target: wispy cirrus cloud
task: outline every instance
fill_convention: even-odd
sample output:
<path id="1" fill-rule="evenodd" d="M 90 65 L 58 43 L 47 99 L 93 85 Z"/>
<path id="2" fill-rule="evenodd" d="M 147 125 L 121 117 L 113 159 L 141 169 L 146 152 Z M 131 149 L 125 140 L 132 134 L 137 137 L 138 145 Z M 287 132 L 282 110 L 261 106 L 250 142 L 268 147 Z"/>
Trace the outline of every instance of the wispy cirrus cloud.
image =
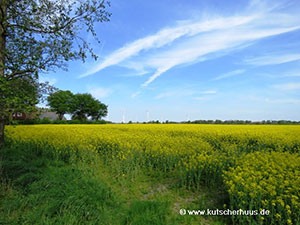
<path id="1" fill-rule="evenodd" d="M 293 71 L 282 71 L 278 72 L 262 73 L 260 74 L 262 75 L 269 78 L 285 78 L 300 77 L 300 72 L 295 70 Z"/>
<path id="2" fill-rule="evenodd" d="M 98 99 L 102 99 L 107 97 L 113 93 L 113 90 L 109 88 L 96 87 L 94 88 L 88 88 L 88 92 L 94 97 Z"/>
<path id="3" fill-rule="evenodd" d="M 162 93 L 156 96 L 155 99 L 161 99 L 166 97 L 170 97 L 176 95 L 176 92 L 164 92 L 166 93 Z"/>
<path id="4" fill-rule="evenodd" d="M 300 72 L 286 72 L 288 73 L 282 73 L 284 74 L 280 76 L 284 77 L 300 77 Z"/>
<path id="5" fill-rule="evenodd" d="M 245 63 L 252 65 L 259 66 L 271 65 L 280 64 L 296 61 L 300 60 L 300 54 L 274 54 L 276 55 L 272 55 L 262 56 L 250 59 L 245 60 Z"/>
<path id="6" fill-rule="evenodd" d="M 300 26 L 296 26 L 289 28 L 282 28 L 259 30 L 261 29 L 256 30 L 254 29 L 244 27 L 244 29 L 233 29 L 225 31 L 218 31 L 207 34 L 204 34 L 194 38 L 187 40 L 183 43 L 181 43 L 172 49 L 161 53 L 154 56 L 150 56 L 146 61 L 142 62 L 147 67 L 151 67 L 156 69 L 153 75 L 149 77 L 147 81 L 142 84 L 142 87 L 146 87 L 161 75 L 175 66 L 199 62 L 202 61 L 213 58 L 212 54 L 216 54 L 215 57 L 218 57 L 221 52 L 225 54 L 237 49 L 244 45 L 246 45 L 253 41 L 272 36 L 292 31 L 300 28 Z"/>
<path id="7" fill-rule="evenodd" d="M 222 16 L 194 21 L 187 21 L 183 23 L 179 23 L 173 27 L 164 28 L 156 33 L 134 41 L 113 52 L 109 55 L 93 69 L 79 77 L 86 77 L 113 65 L 124 66 L 143 73 L 141 74 L 151 73 L 147 80 L 141 84 L 141 88 L 146 87 L 163 74 L 176 66 L 188 65 L 199 62 L 218 57 L 220 54 L 225 55 L 244 46 L 249 46 L 258 40 L 269 37 L 293 31 L 300 29 L 300 15 L 297 14 L 281 13 L 276 12 L 277 5 L 271 9 L 262 4 L 258 4 L 259 1 L 252 1 L 251 6 L 246 10 L 232 16 Z M 238 70 L 231 73 L 221 75 L 215 79 L 222 79 L 243 73 L 243 70 Z M 298 55 L 296 54 L 284 59 L 278 59 L 277 62 L 289 60 L 297 60 Z M 262 60 L 254 59 L 249 59 L 247 63 L 257 64 Z M 264 63 L 271 62 L 267 57 Z"/>
<path id="8" fill-rule="evenodd" d="M 155 99 L 160 99 L 168 97 L 183 97 L 197 95 L 201 94 L 204 95 L 210 95 L 215 94 L 218 92 L 214 90 L 199 91 L 191 90 L 181 89 L 183 90 L 180 90 L 164 92 L 156 96 Z"/>
<path id="9" fill-rule="evenodd" d="M 131 98 L 135 98 L 142 93 L 140 92 L 142 91 L 138 91 L 136 92 L 131 95 Z"/>
<path id="10" fill-rule="evenodd" d="M 230 72 L 223 74 L 213 79 L 214 80 L 219 80 L 227 78 L 241 74 L 247 71 L 243 69 L 239 69 L 239 70 L 230 71 Z"/>
<path id="11" fill-rule="evenodd" d="M 288 83 L 273 85 L 273 89 L 274 88 L 285 91 L 297 90 L 300 89 L 300 83 L 298 82 L 299 83 L 295 82 L 297 83 Z"/>
<path id="12" fill-rule="evenodd" d="M 294 104 L 300 104 L 300 99 L 291 98 L 283 99 L 271 99 L 267 98 L 266 97 L 265 102 L 270 103 L 274 103 L 276 104 L 281 103 L 285 104 L 283 103 Z"/>
<path id="13" fill-rule="evenodd" d="M 210 90 L 201 92 L 199 93 L 203 94 L 215 94 L 218 92 L 214 90 Z"/>
<path id="14" fill-rule="evenodd" d="M 205 96 L 201 96 L 199 97 L 195 97 L 192 99 L 199 101 L 206 101 L 211 100 L 211 97 Z"/>
<path id="15" fill-rule="evenodd" d="M 192 90 L 175 90 L 177 91 L 172 91 L 164 92 L 156 96 L 155 99 L 160 99 L 168 97 L 181 97 L 194 95 L 196 92 Z"/>
<path id="16" fill-rule="evenodd" d="M 156 34 L 147 36 L 147 37 L 139 39 L 117 50 L 105 58 L 101 63 L 91 70 L 86 73 L 81 75 L 80 77 L 85 77 L 93 74 L 107 67 L 118 64 L 123 61 L 127 59 L 136 55 L 142 51 L 145 51 L 151 49 L 160 48 L 184 36 L 194 36 L 200 33 L 205 32 L 222 29 L 226 29 L 246 23 L 254 19 L 253 17 L 249 16 L 242 17 L 236 16 L 237 17 L 223 18 L 219 18 L 205 21 L 193 22 L 187 22 L 171 28 L 165 28 L 157 32 Z"/>

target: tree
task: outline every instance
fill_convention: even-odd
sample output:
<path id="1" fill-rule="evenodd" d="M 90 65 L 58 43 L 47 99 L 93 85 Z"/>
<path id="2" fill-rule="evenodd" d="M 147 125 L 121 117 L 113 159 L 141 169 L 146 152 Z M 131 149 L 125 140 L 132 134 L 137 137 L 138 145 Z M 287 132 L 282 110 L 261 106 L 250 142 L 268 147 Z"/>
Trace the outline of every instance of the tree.
<path id="1" fill-rule="evenodd" d="M 98 100 L 95 100 L 95 107 L 93 107 L 91 112 L 90 115 L 92 118 L 92 119 L 97 121 L 101 119 L 103 117 L 107 116 L 108 111 L 107 109 L 107 105 L 106 105 L 102 103 Z"/>
<path id="2" fill-rule="evenodd" d="M 95 59 L 97 58 L 90 46 L 80 34 L 85 31 L 93 35 L 98 40 L 94 27 L 95 23 L 109 21 L 110 13 L 105 9 L 110 4 L 105 0 L 40 0 L 0 0 L 0 149 L 4 142 L 4 126 L 11 112 L 18 109 L 24 111 L 33 106 L 37 96 L 28 95 L 27 88 L 35 87 L 37 91 L 38 77 L 39 73 L 53 70 L 57 67 L 67 69 L 66 61 L 80 59 L 84 62 L 88 51 Z M 31 102 L 24 105 L 24 101 L 20 101 L 22 95 L 25 101 Z M 23 93 L 20 95 L 15 95 L 19 90 Z"/>
<path id="3" fill-rule="evenodd" d="M 73 106 L 72 113 L 73 114 L 72 119 L 86 120 L 89 116 L 93 118 L 91 119 L 98 120 L 102 117 L 107 115 L 107 107 L 104 103 L 103 105 L 99 100 L 94 99 L 91 94 L 76 94 L 75 97 L 74 95 L 75 99 Z"/>
<path id="4" fill-rule="evenodd" d="M 51 93 L 57 89 L 47 83 L 38 83 L 36 80 L 28 78 L 20 78 L 14 79 L 10 81 L 3 80 L 0 84 L 1 95 L 0 96 L 0 108 L 4 113 L 0 115 L 2 120 L 11 119 L 11 115 L 14 113 L 21 112 L 28 113 L 32 112 L 36 112 L 37 110 L 35 106 L 39 101 L 44 101 L 44 97 L 45 93 Z"/>
<path id="5" fill-rule="evenodd" d="M 60 90 L 50 95 L 49 95 L 47 99 L 48 103 L 52 110 L 56 111 L 59 116 L 59 119 L 62 120 L 64 115 L 65 114 L 72 111 L 72 105 L 74 101 L 74 95 L 69 91 L 64 91 Z"/>

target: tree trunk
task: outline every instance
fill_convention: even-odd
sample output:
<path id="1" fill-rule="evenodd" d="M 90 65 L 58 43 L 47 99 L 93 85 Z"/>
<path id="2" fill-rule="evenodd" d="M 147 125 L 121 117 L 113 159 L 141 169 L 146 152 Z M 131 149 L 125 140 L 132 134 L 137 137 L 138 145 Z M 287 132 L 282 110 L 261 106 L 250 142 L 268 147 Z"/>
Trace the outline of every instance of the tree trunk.
<path id="1" fill-rule="evenodd" d="M 5 0 L 0 0 L 0 78 L 5 78 L 5 73 L 4 75 L 5 69 L 5 58 L 6 40 L 6 30 L 7 26 L 6 22 L 7 8 L 7 1 Z M 1 108 L 3 109 L 0 109 L 0 149 L 3 147 L 4 143 L 4 139 L 5 115 L 5 109 Z"/>
<path id="2" fill-rule="evenodd" d="M 5 121 L 0 121 L 0 149 L 3 147 L 4 143 L 4 135 Z"/>
<path id="3" fill-rule="evenodd" d="M 4 77 L 5 65 L 5 58 L 6 40 L 6 32 L 7 26 L 6 22 L 7 6 L 7 2 L 4 0 L 0 0 L 0 76 L 3 77 Z"/>

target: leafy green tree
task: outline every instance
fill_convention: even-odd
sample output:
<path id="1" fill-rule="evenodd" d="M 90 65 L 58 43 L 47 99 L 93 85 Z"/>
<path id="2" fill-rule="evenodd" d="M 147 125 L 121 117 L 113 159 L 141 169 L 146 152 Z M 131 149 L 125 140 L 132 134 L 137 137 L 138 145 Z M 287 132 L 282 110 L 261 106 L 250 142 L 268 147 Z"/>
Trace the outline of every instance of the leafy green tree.
<path id="1" fill-rule="evenodd" d="M 4 142 L 4 127 L 12 111 L 19 110 L 22 112 L 33 107 L 37 96 L 28 90 L 32 88 L 38 89 L 38 77 L 39 73 L 60 68 L 67 68 L 67 61 L 78 59 L 85 60 L 88 52 L 96 59 L 97 58 L 92 49 L 85 39 L 80 35 L 83 33 L 91 33 L 98 41 L 94 26 L 98 22 L 102 22 L 109 21 L 110 13 L 106 11 L 109 4 L 106 0 L 55 0 L 0 0 L 0 149 Z"/>
<path id="2" fill-rule="evenodd" d="M 47 99 L 48 103 L 52 110 L 56 111 L 59 116 L 59 119 L 62 120 L 64 115 L 65 114 L 72 111 L 72 105 L 74 102 L 74 95 L 69 91 L 64 91 L 60 90 L 50 95 L 49 95 Z"/>
<path id="3" fill-rule="evenodd" d="M 72 106 L 72 115 L 73 113 L 72 119 L 87 120 L 88 116 L 93 118 L 91 119 L 98 120 L 102 117 L 107 115 L 107 107 L 104 103 L 103 105 L 99 100 L 92 98 L 94 97 L 90 94 L 76 94 L 75 97 L 74 103 Z"/>
<path id="4" fill-rule="evenodd" d="M 15 112 L 19 112 L 23 111 L 23 107 L 26 107 L 27 111 L 31 111 L 35 108 L 34 105 L 38 103 L 38 99 L 39 95 L 38 90 L 38 83 L 27 79 L 15 79 L 11 81 L 2 80 L 2 82 L 0 82 L 1 96 L 0 100 L 1 108 L 3 111 L 4 109 L 10 114 Z M 0 114 L 3 120 L 4 115 Z"/>
<path id="5" fill-rule="evenodd" d="M 36 81 L 29 78 L 17 78 L 19 79 L 14 79 L 10 81 L 3 80 L 0 83 L 0 88 L 1 92 L 0 99 L 0 104 L 1 108 L 5 113 L 0 114 L 2 120 L 9 119 L 13 118 L 11 116 L 13 113 L 22 112 L 29 114 L 37 111 L 36 104 L 40 101 L 44 101 L 44 97 L 45 93 L 51 93 L 57 89 L 47 83 L 39 83 Z"/>
<path id="6" fill-rule="evenodd" d="M 103 117 L 107 116 L 108 111 L 107 109 L 107 105 L 104 104 L 99 101 L 100 100 L 95 99 L 95 104 L 90 113 L 90 117 L 91 116 L 93 120 L 99 120 Z"/>

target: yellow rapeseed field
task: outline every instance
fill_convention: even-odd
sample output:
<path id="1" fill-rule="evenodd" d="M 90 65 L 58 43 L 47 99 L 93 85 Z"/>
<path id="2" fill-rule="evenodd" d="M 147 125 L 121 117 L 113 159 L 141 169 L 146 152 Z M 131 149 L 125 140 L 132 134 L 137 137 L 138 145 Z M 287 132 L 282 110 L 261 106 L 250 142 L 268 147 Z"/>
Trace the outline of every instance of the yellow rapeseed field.
<path id="1" fill-rule="evenodd" d="M 264 209 L 272 212 L 267 216 L 246 217 L 238 216 L 233 219 L 242 224 L 300 224 L 300 126 L 294 125 L 207 125 L 141 124 L 113 125 L 50 125 L 8 126 L 6 130 L 7 135 L 12 142 L 25 143 L 30 143 L 52 151 L 54 155 L 58 154 L 81 155 L 82 152 L 92 152 L 108 160 L 116 160 L 122 162 L 127 166 L 122 167 L 122 173 L 131 168 L 137 166 L 168 172 L 176 171 L 183 185 L 189 188 L 205 184 L 210 186 L 221 185 L 225 186 L 230 199 L 229 209 L 259 210 Z"/>

